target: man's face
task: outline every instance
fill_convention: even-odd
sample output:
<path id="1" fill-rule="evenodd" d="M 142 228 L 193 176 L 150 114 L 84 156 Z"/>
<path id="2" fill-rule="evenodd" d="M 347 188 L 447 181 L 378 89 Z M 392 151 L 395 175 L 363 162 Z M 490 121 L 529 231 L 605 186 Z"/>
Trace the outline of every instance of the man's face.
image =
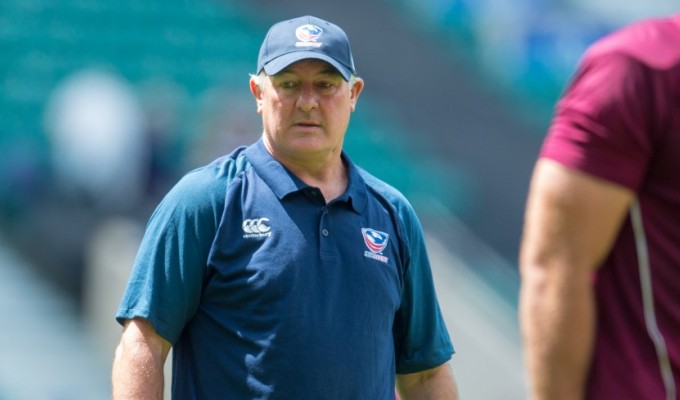
<path id="1" fill-rule="evenodd" d="M 260 88 L 251 81 L 251 90 L 257 101 L 258 112 L 262 115 L 265 143 L 275 158 L 283 162 L 307 162 L 322 161 L 332 155 L 339 155 L 351 113 L 355 108 L 357 100 L 364 83 L 359 79 L 352 88 L 331 65 L 321 60 L 310 59 L 300 61 L 292 64 L 277 74 L 266 78 Z"/>

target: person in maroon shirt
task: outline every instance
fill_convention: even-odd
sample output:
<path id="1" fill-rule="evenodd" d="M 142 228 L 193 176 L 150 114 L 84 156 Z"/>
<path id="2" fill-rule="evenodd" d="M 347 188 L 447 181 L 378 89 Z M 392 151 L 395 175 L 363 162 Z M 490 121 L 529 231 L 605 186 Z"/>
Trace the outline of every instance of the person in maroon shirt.
<path id="1" fill-rule="evenodd" d="M 576 73 L 556 107 L 554 118 L 535 167 L 528 198 L 520 256 L 521 277 L 520 316 L 530 395 L 533 400 L 586 399 L 678 399 L 680 383 L 680 13 L 671 17 L 645 20 L 622 28 L 592 45 L 584 55 Z"/>

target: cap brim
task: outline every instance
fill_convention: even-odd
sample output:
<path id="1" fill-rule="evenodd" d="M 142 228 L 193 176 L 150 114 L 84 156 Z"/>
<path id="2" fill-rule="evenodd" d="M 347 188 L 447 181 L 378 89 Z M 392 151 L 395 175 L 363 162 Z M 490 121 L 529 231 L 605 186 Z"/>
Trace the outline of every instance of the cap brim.
<path id="1" fill-rule="evenodd" d="M 348 82 L 352 74 L 351 70 L 331 57 L 319 52 L 311 51 L 297 51 L 291 53 L 285 54 L 268 62 L 263 68 L 268 75 L 274 75 L 280 72 L 288 66 L 298 61 L 306 59 L 317 59 L 325 61 L 332 65 L 343 77 Z"/>

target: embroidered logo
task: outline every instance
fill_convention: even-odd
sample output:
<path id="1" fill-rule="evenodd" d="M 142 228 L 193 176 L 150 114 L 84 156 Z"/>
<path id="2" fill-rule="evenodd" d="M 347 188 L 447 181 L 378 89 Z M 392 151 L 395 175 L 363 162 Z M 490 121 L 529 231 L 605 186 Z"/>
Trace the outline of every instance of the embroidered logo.
<path id="1" fill-rule="evenodd" d="M 368 251 L 364 251 L 364 256 L 373 259 L 386 263 L 390 260 L 382 254 L 388 243 L 389 238 L 389 234 L 368 228 L 363 228 L 361 230 L 364 242 L 368 249 Z"/>
<path id="2" fill-rule="evenodd" d="M 269 218 L 263 217 L 261 218 L 245 219 L 242 224 L 242 228 L 244 233 L 243 238 L 258 238 L 267 237 L 271 236 L 271 228 L 268 223 L 269 223 Z"/>
<path id="3" fill-rule="evenodd" d="M 323 29 L 315 25 L 310 24 L 306 24 L 300 26 L 296 29 L 295 34 L 298 40 L 295 45 L 297 47 L 315 47 L 317 48 L 322 46 L 322 43 L 317 41 L 323 33 Z"/>

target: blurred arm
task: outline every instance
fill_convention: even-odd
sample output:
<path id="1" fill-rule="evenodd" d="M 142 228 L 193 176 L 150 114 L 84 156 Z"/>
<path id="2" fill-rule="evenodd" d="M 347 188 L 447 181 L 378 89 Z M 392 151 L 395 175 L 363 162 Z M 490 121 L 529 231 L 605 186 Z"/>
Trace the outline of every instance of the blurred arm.
<path id="1" fill-rule="evenodd" d="M 435 400 L 439 399 L 444 400 L 458 400 L 458 395 L 457 388 L 454 376 L 448 363 L 446 363 L 428 370 L 410 374 L 403 374 L 397 375 L 397 386 L 400 398 L 404 400 L 416 399 L 421 400 Z"/>
<path id="2" fill-rule="evenodd" d="M 520 293 L 520 319 L 524 345 L 525 360 L 529 376 L 531 398 L 535 400 L 583 399 L 585 382 L 592 355 L 595 331 L 595 301 L 592 283 L 592 273 L 606 257 L 616 237 L 633 198 L 633 193 L 625 188 L 577 171 L 568 169 L 554 161 L 542 159 L 537 164 L 529 194 L 520 254 L 520 264 L 522 281 Z"/>
<path id="3" fill-rule="evenodd" d="M 163 396 L 163 367 L 171 346 L 169 342 L 157 334 L 153 326 L 146 319 L 133 319 L 126 322 L 120 343 L 116 350 L 112 373 L 113 393 L 113 400 L 133 399 L 138 400 L 160 400 Z"/>

